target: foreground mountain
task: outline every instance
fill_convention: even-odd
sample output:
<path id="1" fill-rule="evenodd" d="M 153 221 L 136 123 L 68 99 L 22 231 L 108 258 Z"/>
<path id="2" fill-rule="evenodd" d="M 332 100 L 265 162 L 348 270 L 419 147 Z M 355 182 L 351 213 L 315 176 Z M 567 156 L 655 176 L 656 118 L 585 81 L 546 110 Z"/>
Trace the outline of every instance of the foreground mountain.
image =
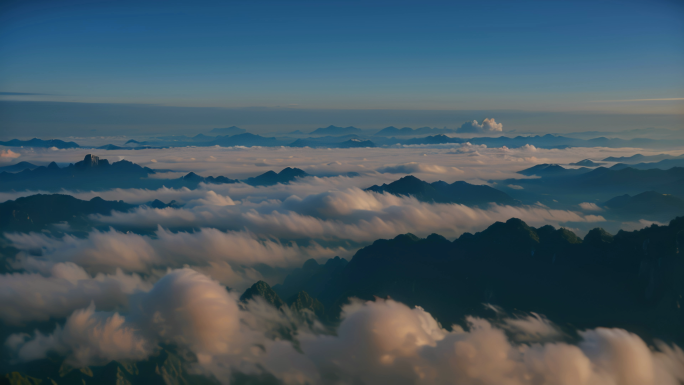
<path id="1" fill-rule="evenodd" d="M 114 211 L 126 211 L 137 206 L 118 201 L 107 201 L 97 197 L 93 198 L 89 201 L 81 200 L 68 195 L 56 194 L 49 195 L 39 194 L 0 203 L 0 232 L 7 231 L 27 232 L 32 231 L 40 231 L 52 224 L 64 223 L 73 228 L 79 228 L 88 223 L 87 216 L 93 214 L 100 214 L 107 215 Z"/>
<path id="2" fill-rule="evenodd" d="M 519 203 L 507 194 L 491 187 L 484 185 L 474 185 L 461 181 L 457 181 L 451 184 L 441 181 L 430 183 L 425 182 L 413 176 L 409 175 L 391 183 L 380 186 L 374 185 L 365 190 L 380 193 L 384 192 L 396 195 L 405 196 L 412 196 L 421 201 L 425 202 L 448 203 L 457 203 L 471 206 L 484 205 L 491 203 L 506 205 L 511 205 Z"/>
<path id="3" fill-rule="evenodd" d="M 583 240 L 570 231 L 549 226 L 534 228 L 517 219 L 496 223 L 478 234 L 467 233 L 452 242 L 436 234 L 423 239 L 407 234 L 388 240 L 379 240 L 357 252 L 349 263 L 322 281 L 319 275 L 302 274 L 292 275 L 286 279 L 289 292 L 304 289 L 333 313 L 350 297 L 369 299 L 387 296 L 410 305 L 419 305 L 438 318 L 443 325 L 462 324 L 464 315 L 488 315 L 482 303 L 490 303 L 510 312 L 517 310 L 539 312 L 561 326 L 570 324 L 579 329 L 599 327 L 620 327 L 640 334 L 646 338 L 659 338 L 681 344 L 684 340 L 684 311 L 682 307 L 684 264 L 678 248 L 684 241 L 684 218 L 678 218 L 666 226 L 654 226 L 632 232 L 621 231 L 613 237 L 601 229 L 593 229 Z"/>
<path id="4" fill-rule="evenodd" d="M 188 370 L 189 359 L 186 354 L 180 354 L 172 347 L 165 347 L 150 359 L 134 363 L 113 361 L 103 366 L 96 366 L 76 369 L 59 360 L 51 359 L 44 359 L 14 366 L 12 371 L 0 376 L 0 385 L 81 385 L 85 384 L 104 385 L 218 385 L 219 381 L 211 377 L 194 373 Z"/>

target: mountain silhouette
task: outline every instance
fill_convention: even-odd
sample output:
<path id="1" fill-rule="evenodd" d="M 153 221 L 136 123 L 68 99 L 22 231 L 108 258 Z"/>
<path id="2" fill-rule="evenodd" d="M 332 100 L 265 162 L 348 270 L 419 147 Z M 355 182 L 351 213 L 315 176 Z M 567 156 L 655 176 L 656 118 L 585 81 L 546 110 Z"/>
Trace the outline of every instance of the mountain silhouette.
<path id="1" fill-rule="evenodd" d="M 507 194 L 491 187 L 484 185 L 474 185 L 461 181 L 457 181 L 451 184 L 441 181 L 430 183 L 425 182 L 411 175 L 409 175 L 391 183 L 380 186 L 374 185 L 365 190 L 380 193 L 385 192 L 402 196 L 412 196 L 421 201 L 425 202 L 448 203 L 455 203 L 473 206 L 491 203 L 506 205 L 511 205 L 519 203 Z"/>

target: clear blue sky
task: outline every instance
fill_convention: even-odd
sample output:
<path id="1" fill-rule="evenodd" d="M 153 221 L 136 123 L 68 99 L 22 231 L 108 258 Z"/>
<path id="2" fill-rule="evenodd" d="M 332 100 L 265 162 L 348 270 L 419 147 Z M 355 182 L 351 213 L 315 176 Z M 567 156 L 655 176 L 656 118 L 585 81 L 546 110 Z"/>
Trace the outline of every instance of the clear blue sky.
<path id="1" fill-rule="evenodd" d="M 466 2 L 292 1 L 21 1 L 0 1 L 0 100 L 48 101 L 98 103 L 138 103 L 190 107 L 280 107 L 306 109 L 502 110 L 676 114 L 684 110 L 684 100 L 622 100 L 684 98 L 684 0 L 618 1 L 470 1 Z"/>

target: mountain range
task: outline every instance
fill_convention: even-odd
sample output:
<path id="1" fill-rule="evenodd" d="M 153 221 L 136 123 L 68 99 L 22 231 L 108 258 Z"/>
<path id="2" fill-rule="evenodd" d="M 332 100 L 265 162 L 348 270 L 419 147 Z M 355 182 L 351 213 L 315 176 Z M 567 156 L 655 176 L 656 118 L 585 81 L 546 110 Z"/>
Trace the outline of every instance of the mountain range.
<path id="1" fill-rule="evenodd" d="M 63 168 L 59 167 L 55 162 L 51 162 L 47 167 L 43 166 L 32 169 L 25 169 L 21 172 L 11 173 L 4 171 L 0 173 L 0 189 L 4 191 L 17 190 L 40 190 L 56 191 L 62 189 L 85 189 L 100 190 L 108 188 L 117 188 L 136 187 L 140 185 L 139 180 L 155 173 L 152 169 L 138 165 L 126 160 L 121 160 L 110 164 L 108 160 L 89 154 L 81 161 Z"/>
<path id="2" fill-rule="evenodd" d="M 643 219 L 655 221 L 664 221 L 674 216 L 684 215 L 684 199 L 670 194 L 664 194 L 653 191 L 648 191 L 632 196 L 628 194 L 618 196 L 607 201 L 600 206 L 607 210 L 606 214 L 612 216 L 625 220 L 638 220 Z"/>
<path id="3" fill-rule="evenodd" d="M 177 179 L 155 179 L 147 177 L 157 171 L 136 164 L 126 160 L 111 163 L 106 159 L 102 159 L 89 153 L 80 161 L 63 168 L 52 162 L 46 167 L 42 166 L 33 169 L 25 168 L 19 172 L 0 172 L 0 191 L 22 190 L 57 191 L 64 189 L 100 191 L 112 188 L 143 188 L 154 189 L 163 187 L 174 188 L 196 188 L 201 183 L 223 184 L 228 183 L 237 183 L 242 181 L 223 176 L 214 176 L 203 177 L 193 172 Z M 243 180 L 242 182 L 255 186 L 268 186 L 280 183 L 285 184 L 292 182 L 296 179 L 309 176 L 306 172 L 300 169 L 287 167 L 279 172 L 269 171 L 257 176 Z M 19 162 L 14 169 L 23 168 Z"/>
<path id="4" fill-rule="evenodd" d="M 220 128 L 214 128 L 209 132 L 213 133 L 225 135 L 234 135 L 241 134 L 246 132 L 246 130 L 235 126 L 230 126 L 232 127 Z"/>
<path id="5" fill-rule="evenodd" d="M 106 201 L 99 197 L 93 198 L 89 201 L 81 200 L 69 195 L 57 194 L 46 195 L 41 194 L 18 198 L 0 203 L 0 232 L 7 231 L 18 232 L 41 231 L 51 225 L 62 223 L 67 224 L 70 230 L 84 228 L 88 222 L 87 217 L 92 214 L 100 214 L 107 215 L 114 211 L 127 211 L 137 206 L 118 201 Z"/>
<path id="6" fill-rule="evenodd" d="M 28 147 L 47 148 L 54 147 L 60 149 L 77 148 L 81 147 L 77 143 L 73 142 L 66 142 L 61 140 L 55 139 L 45 140 L 34 138 L 29 140 L 24 140 L 14 139 L 7 141 L 0 141 L 0 146 L 15 147 Z"/>
<path id="7" fill-rule="evenodd" d="M 364 133 L 364 130 L 351 126 L 347 127 L 337 127 L 333 125 L 329 125 L 331 126 L 316 129 L 309 134 L 314 135 L 341 135 L 358 134 L 360 135 Z"/>
<path id="8" fill-rule="evenodd" d="M 569 230 L 550 227 L 532 228 L 517 218 L 495 223 L 482 232 L 474 234 L 466 233 L 452 242 L 435 234 L 422 239 L 408 233 L 389 240 L 379 240 L 357 252 L 349 262 L 326 269 L 307 261 L 300 271 L 292 273 L 281 286 L 274 286 L 274 291 L 288 294 L 304 290 L 323 304 L 328 314 L 339 314 L 340 306 L 351 296 L 369 300 L 375 297 L 390 297 L 411 306 L 418 305 L 435 316 L 443 325 L 464 324 L 464 315 L 492 316 L 482 303 L 494 305 L 513 313 L 516 309 L 544 314 L 558 325 L 572 325 L 572 328 L 617 327 L 635 331 L 645 338 L 662 338 L 669 341 L 684 342 L 684 311 L 679 304 L 684 293 L 684 287 L 679 282 L 684 270 L 684 261 L 679 256 L 679 246 L 684 240 L 684 218 L 678 218 L 666 226 L 653 226 L 634 232 L 621 231 L 614 236 L 599 228 L 592 230 L 582 239 Z"/>
<path id="9" fill-rule="evenodd" d="M 366 191 L 371 191 L 379 193 L 388 193 L 401 196 L 412 196 L 423 202 L 448 203 L 454 203 L 472 206 L 485 205 L 490 203 L 494 203 L 502 205 L 514 205 L 519 203 L 507 194 L 501 191 L 486 185 L 474 185 L 461 181 L 457 181 L 450 184 L 446 182 L 440 181 L 429 183 L 421 180 L 411 175 L 409 175 L 391 183 L 380 186 L 376 185 L 367 188 Z"/>

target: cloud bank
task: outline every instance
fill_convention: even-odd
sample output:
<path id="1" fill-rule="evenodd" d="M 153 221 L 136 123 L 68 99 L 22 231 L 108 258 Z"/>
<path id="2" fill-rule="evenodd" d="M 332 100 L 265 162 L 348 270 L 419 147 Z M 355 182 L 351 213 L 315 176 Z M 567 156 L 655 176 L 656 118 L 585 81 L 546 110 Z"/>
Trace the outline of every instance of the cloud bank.
<path id="1" fill-rule="evenodd" d="M 160 343 L 172 343 L 197 355 L 197 368 L 227 384 L 233 372 L 259 373 L 265 370 L 289 384 L 350 384 L 354 383 L 512 385 L 548 384 L 587 385 L 615 384 L 628 385 L 675 385 L 684 380 L 684 352 L 679 348 L 659 343 L 651 349 L 639 337 L 624 330 L 599 328 L 579 332 L 579 341 L 575 345 L 564 341 L 556 326 L 538 315 L 504 319 L 498 322 L 472 317 L 467 317 L 467 329 L 456 326 L 446 330 L 428 313 L 419 307 L 411 308 L 393 300 L 353 301 L 343 307 L 342 320 L 334 334 L 324 333 L 300 323 L 287 312 L 281 313 L 257 300 L 244 307 L 238 306 L 235 297 L 216 282 L 188 268 L 168 272 L 148 293 L 137 295 L 138 305 L 127 315 L 98 312 L 92 306 L 73 312 L 64 326 L 47 335 L 12 334 L 5 344 L 21 362 L 38 359 L 53 351 L 66 356 L 69 363 L 77 367 L 104 363 L 110 360 L 139 360 L 152 355 Z M 298 349 L 289 341 L 268 336 L 286 318 L 297 327 Z"/>

